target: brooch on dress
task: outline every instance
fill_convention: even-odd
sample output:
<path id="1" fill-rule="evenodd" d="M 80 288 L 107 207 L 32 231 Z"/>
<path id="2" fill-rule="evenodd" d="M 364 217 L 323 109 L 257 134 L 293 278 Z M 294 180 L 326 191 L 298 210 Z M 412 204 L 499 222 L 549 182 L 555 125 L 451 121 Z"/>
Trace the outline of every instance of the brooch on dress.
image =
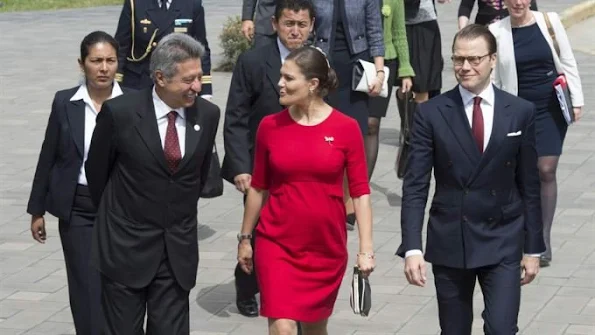
<path id="1" fill-rule="evenodd" d="M 330 145 L 332 145 L 333 140 L 334 142 L 334 137 L 328 136 L 324 136 L 325 141 Z"/>

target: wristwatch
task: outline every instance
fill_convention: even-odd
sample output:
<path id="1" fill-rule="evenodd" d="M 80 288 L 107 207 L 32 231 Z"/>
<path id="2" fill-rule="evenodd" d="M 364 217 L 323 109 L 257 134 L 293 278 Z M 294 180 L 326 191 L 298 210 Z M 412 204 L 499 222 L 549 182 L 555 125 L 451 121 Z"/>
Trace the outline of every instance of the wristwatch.
<path id="1" fill-rule="evenodd" d="M 244 234 L 238 233 L 237 238 L 239 243 L 240 242 L 241 242 L 246 239 L 250 239 L 252 238 L 252 234 Z"/>

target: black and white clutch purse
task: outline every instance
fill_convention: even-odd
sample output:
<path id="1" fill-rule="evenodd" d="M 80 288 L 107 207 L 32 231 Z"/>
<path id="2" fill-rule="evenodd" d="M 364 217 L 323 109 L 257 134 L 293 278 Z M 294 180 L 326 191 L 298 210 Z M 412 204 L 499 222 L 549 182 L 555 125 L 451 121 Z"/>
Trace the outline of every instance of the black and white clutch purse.
<path id="1" fill-rule="evenodd" d="M 351 285 L 350 304 L 352 309 L 354 313 L 365 317 L 369 314 L 371 307 L 371 290 L 368 278 L 363 276 L 362 275 L 358 267 L 356 266 L 353 271 L 353 276 Z"/>
<path id="2" fill-rule="evenodd" d="M 352 77 L 352 90 L 369 94 L 369 86 L 376 77 L 377 75 L 375 64 L 370 62 L 359 59 L 355 64 L 353 68 Z M 388 80 L 390 73 L 388 66 L 384 66 L 384 79 L 381 91 L 379 95 L 381 97 L 387 97 L 389 93 L 388 90 Z"/>

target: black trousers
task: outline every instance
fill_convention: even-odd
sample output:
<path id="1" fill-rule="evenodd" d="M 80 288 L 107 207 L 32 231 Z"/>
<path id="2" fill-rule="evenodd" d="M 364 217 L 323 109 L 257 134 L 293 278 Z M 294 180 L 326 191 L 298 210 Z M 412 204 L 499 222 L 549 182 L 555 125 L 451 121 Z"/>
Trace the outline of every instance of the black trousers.
<path id="1" fill-rule="evenodd" d="M 90 263 L 91 243 L 96 210 L 91 199 L 87 186 L 79 185 L 76 190 L 70 221 L 59 220 L 59 232 L 65 260 L 70 306 L 77 335 L 82 334 L 99 335 L 103 322 L 103 318 L 101 310 L 101 295 L 100 274 Z"/>
<path id="2" fill-rule="evenodd" d="M 252 264 L 254 265 L 253 271 L 249 274 L 248 274 L 242 270 L 238 262 L 234 271 L 236 292 L 238 299 L 242 300 L 246 300 L 251 298 L 255 296 L 259 291 L 255 270 L 256 264 Z M 255 249 L 255 237 L 254 239 L 255 230 L 253 230 L 252 233 L 251 245 L 254 253 Z M 246 195 L 244 195 L 243 200 L 244 206 L 246 201 Z"/>
<path id="3" fill-rule="evenodd" d="M 433 265 L 437 295 L 441 331 L 441 335 L 471 335 L 473 316 L 473 293 L 477 277 L 483 294 L 485 307 L 482 316 L 484 323 L 484 334 L 489 335 L 513 335 L 518 332 L 517 321 L 520 304 L 520 261 L 508 261 L 499 264 L 473 269 L 457 269 L 437 265 Z"/>
<path id="4" fill-rule="evenodd" d="M 103 335 L 144 335 L 143 328 L 145 314 L 147 314 L 146 335 L 170 335 L 175 334 L 186 335 L 190 334 L 189 325 L 189 291 L 184 290 L 176 281 L 168 261 L 165 257 L 161 262 L 155 277 L 147 287 L 138 289 L 127 287 L 102 275 L 102 307 L 104 311 L 106 322 Z"/>

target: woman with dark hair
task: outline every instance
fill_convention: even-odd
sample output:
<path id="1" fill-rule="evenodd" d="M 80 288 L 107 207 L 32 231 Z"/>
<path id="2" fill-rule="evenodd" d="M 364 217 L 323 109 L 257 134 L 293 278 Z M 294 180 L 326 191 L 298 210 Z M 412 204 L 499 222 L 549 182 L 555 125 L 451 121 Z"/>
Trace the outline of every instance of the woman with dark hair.
<path id="1" fill-rule="evenodd" d="M 363 139 L 356 121 L 328 105 L 323 98 L 337 86 L 337 78 L 323 53 L 312 47 L 303 47 L 290 52 L 281 68 L 280 91 L 280 104 L 289 107 L 281 112 L 265 117 L 260 124 L 256 138 L 254 165 L 251 187 L 248 191 L 238 250 L 238 259 L 244 272 L 251 272 L 253 252 L 250 241 L 252 229 L 256 226 L 256 252 L 253 259 L 259 264 L 256 270 L 261 296 L 261 314 L 269 319 L 269 334 L 296 334 L 296 321 L 300 322 L 304 334 L 326 334 L 327 321 L 332 312 L 347 264 L 347 231 L 344 223 L 346 214 L 343 202 L 343 183 L 345 171 L 353 200 L 359 229 L 359 250 L 356 263 L 366 277 L 375 268 L 372 238 L 372 215 Z"/>
<path id="2" fill-rule="evenodd" d="M 43 244 L 47 237 L 45 227 L 44 214 L 48 212 L 59 219 L 59 231 L 66 267 L 71 310 L 77 334 L 100 334 L 103 320 L 100 305 L 100 276 L 98 271 L 90 265 L 91 238 L 96 210 L 90 197 L 84 165 L 86 160 L 97 114 L 105 100 L 121 95 L 122 91 L 115 80 L 118 63 L 118 44 L 113 37 L 103 31 L 95 31 L 86 36 L 81 43 L 79 65 L 85 79 L 80 86 L 56 92 L 53 103 L 33 182 L 27 209 L 27 213 L 31 214 L 31 232 L 34 239 Z"/>

